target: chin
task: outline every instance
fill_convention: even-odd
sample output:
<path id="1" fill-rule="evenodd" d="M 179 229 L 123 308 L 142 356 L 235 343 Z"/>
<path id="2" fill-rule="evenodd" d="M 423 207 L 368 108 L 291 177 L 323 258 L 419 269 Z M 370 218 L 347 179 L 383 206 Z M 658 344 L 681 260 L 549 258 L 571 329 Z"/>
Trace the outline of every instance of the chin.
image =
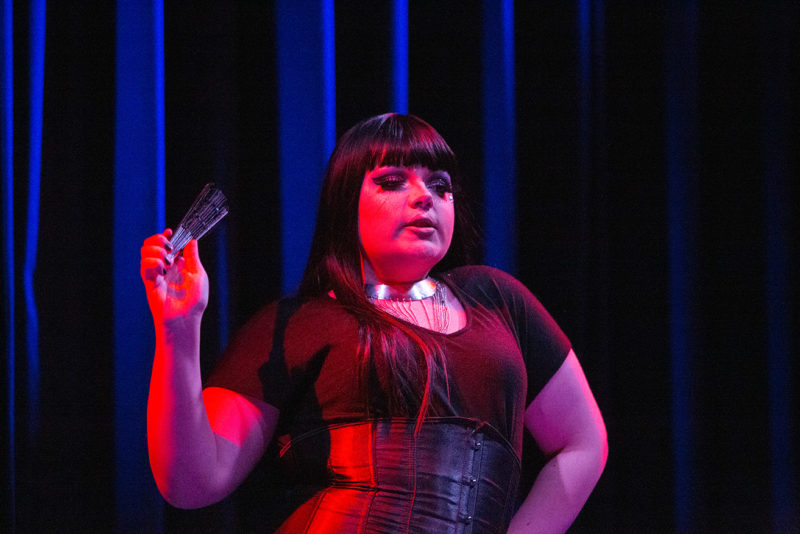
<path id="1" fill-rule="evenodd" d="M 424 278 L 428 273 L 444 256 L 441 250 L 432 250 L 428 249 L 424 250 L 405 251 L 385 257 L 385 265 L 389 265 L 393 268 L 384 270 L 384 275 L 396 281 L 403 281 L 418 280 Z"/>
<path id="2" fill-rule="evenodd" d="M 442 248 L 438 246 L 420 246 L 409 249 L 405 255 L 408 259 L 415 258 L 418 260 L 432 261 L 434 265 L 444 257 L 446 250 L 442 250 Z"/>

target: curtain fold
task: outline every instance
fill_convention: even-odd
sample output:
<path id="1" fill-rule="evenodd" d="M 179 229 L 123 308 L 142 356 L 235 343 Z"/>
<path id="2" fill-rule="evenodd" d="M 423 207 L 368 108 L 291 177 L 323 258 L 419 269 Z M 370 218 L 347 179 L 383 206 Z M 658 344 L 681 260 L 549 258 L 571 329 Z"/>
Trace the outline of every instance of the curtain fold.
<path id="1" fill-rule="evenodd" d="M 313 2 L 297 2 L 278 0 L 276 4 L 279 105 L 281 203 L 282 231 L 283 291 L 289 293 L 297 289 L 303 273 L 312 236 L 320 180 L 333 147 L 335 135 L 335 82 L 334 43 L 333 1 Z M 297 35 L 303 35 L 304 39 L 298 40 Z"/>
<path id="2" fill-rule="evenodd" d="M 665 63 L 666 154 L 670 289 L 670 331 L 672 418 L 672 453 L 674 460 L 674 505 L 676 532 L 693 532 L 696 496 L 693 445 L 693 362 L 699 356 L 692 326 L 696 322 L 697 278 L 698 265 L 697 248 L 698 219 L 697 215 L 698 173 L 695 148 L 697 141 L 697 9 L 694 3 L 676 1 L 669 4 L 667 15 L 667 41 L 665 47 L 668 53 Z"/>
<path id="3" fill-rule="evenodd" d="M 117 5 L 116 48 L 116 94 L 114 148 L 113 294 L 114 298 L 114 412 L 116 452 L 115 461 L 116 531 L 121 532 L 157 531 L 160 524 L 161 501 L 149 471 L 146 443 L 146 404 L 154 341 L 152 322 L 139 280 L 138 252 L 144 237 L 162 231 L 165 226 L 165 173 L 164 34 L 163 5 L 160 0 L 142 0 L 135 2 L 120 1 Z"/>
<path id="4" fill-rule="evenodd" d="M 4 497 L 4 508 L 5 526 L 13 530 L 16 525 L 16 490 L 17 472 L 16 441 L 16 397 L 17 379 L 15 366 L 16 362 L 16 327 L 15 314 L 16 302 L 14 248 L 14 210 L 13 149 L 14 145 L 13 36 L 13 12 L 11 0 L 4 0 L 0 14 L 0 24 L 2 28 L 2 86 L 2 112 L 0 130 L 0 157 L 2 161 L 2 249 L 3 256 L 2 267 L 3 355 L 3 389 L 6 407 L 3 417 L 3 441 L 5 450 L 3 463 Z"/>
<path id="5" fill-rule="evenodd" d="M 487 0 L 483 3 L 483 25 L 481 32 L 483 43 L 483 137 L 484 159 L 484 195 L 485 209 L 483 218 L 486 235 L 485 263 L 512 273 L 517 273 L 517 226 L 513 222 L 517 220 L 516 207 L 517 154 L 516 147 L 516 106 L 514 17 L 513 2 L 509 0 L 498 2 Z"/>

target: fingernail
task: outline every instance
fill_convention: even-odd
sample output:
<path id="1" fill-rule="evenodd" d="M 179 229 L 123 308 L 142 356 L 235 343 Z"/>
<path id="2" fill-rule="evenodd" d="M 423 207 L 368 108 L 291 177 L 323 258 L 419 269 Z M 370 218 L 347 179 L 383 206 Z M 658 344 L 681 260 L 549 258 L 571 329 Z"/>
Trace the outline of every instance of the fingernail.
<path id="1" fill-rule="evenodd" d="M 165 248 L 168 252 L 173 250 L 173 249 L 172 245 L 168 242 L 165 244 Z"/>

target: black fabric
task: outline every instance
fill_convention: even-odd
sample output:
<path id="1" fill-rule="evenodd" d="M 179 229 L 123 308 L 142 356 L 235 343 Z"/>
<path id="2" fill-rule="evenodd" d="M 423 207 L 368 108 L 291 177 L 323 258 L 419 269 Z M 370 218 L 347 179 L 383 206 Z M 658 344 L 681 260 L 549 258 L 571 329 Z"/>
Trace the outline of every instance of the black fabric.
<path id="1" fill-rule="evenodd" d="M 524 410 L 562 364 L 570 348 L 569 341 L 537 299 L 518 281 L 501 271 L 487 267 L 471 266 L 458 268 L 439 276 L 459 299 L 466 311 L 467 325 L 461 330 L 451 334 L 426 333 L 442 346 L 447 361 L 447 384 L 440 380 L 433 388 L 431 412 L 439 416 L 467 417 L 487 422 L 512 444 L 517 455 L 521 455 Z M 284 441 L 334 422 L 356 421 L 364 418 L 365 406 L 359 394 L 356 321 L 332 298 L 322 297 L 305 301 L 290 297 L 265 307 L 238 333 L 225 355 L 207 382 L 207 386 L 224 387 L 262 400 L 282 410 L 277 431 Z M 380 396 L 376 395 L 372 402 L 380 404 Z"/>

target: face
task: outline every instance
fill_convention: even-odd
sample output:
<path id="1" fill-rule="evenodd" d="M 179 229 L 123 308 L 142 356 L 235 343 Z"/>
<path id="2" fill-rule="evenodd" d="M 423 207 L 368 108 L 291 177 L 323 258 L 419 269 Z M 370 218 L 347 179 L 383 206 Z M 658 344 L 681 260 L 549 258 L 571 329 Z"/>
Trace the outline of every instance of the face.
<path id="1" fill-rule="evenodd" d="M 451 243 L 454 225 L 454 209 L 451 178 L 447 172 L 419 167 L 404 167 L 382 166 L 367 172 L 361 188 L 359 203 L 359 234 L 364 256 L 366 283 L 413 283 L 425 277 L 433 266 L 444 257 Z"/>

